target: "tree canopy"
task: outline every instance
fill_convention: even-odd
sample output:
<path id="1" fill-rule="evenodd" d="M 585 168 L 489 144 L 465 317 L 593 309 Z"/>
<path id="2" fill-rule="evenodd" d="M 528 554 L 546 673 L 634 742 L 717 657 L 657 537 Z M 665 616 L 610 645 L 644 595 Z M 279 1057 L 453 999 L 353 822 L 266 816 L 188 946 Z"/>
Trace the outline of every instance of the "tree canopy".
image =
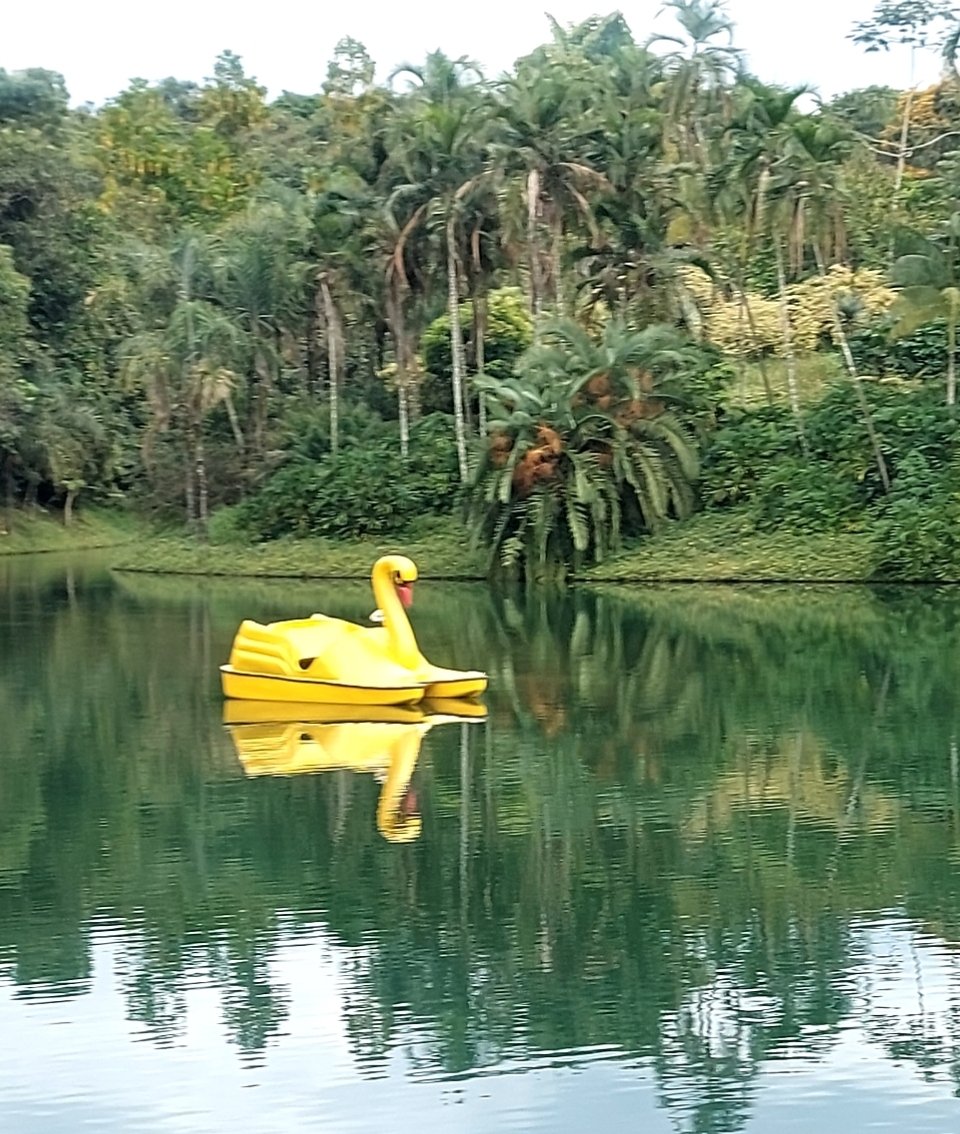
<path id="1" fill-rule="evenodd" d="M 567 549 L 585 544 L 579 519 L 594 507 L 582 493 L 591 477 L 610 506 L 600 519 L 603 549 L 697 506 L 697 470 L 713 429 L 756 371 L 769 407 L 786 398 L 804 460 L 810 456 L 803 375 L 808 358 L 833 356 L 859 392 L 882 337 L 905 363 L 898 376 L 943 384 L 945 405 L 955 398 L 952 287 L 939 270 L 923 281 L 941 300 L 920 305 L 917 272 L 905 283 L 906 258 L 946 240 L 960 201 L 955 155 L 960 129 L 960 86 L 952 73 L 927 91 L 857 90 L 818 106 L 745 70 L 734 27 L 721 3 L 673 0 L 674 32 L 640 43 L 619 13 L 566 28 L 552 21 L 547 41 L 494 83 L 473 62 L 433 52 L 377 83 L 367 49 L 349 37 L 338 44 L 319 91 L 270 99 L 235 54 L 225 50 L 203 82 L 136 80 L 99 109 L 70 110 L 63 80 L 49 71 L 0 72 L 0 459 L 7 507 L 124 498 L 135 508 L 181 517 L 202 533 L 219 507 L 255 501 L 305 448 L 297 431 L 323 441 L 311 451 L 319 473 L 362 433 L 365 413 L 382 420 L 381 441 L 406 461 L 420 414 L 446 413 L 455 465 L 449 498 L 474 493 L 505 442 L 502 412 L 517 414 L 543 354 L 523 361 L 492 297 L 514 293 L 531 324 L 530 351 L 540 350 L 551 325 L 577 326 L 597 349 L 619 335 L 673 344 L 643 361 L 645 388 L 678 387 L 674 400 L 648 399 L 647 434 L 686 436 L 693 448 L 668 477 L 662 458 L 605 469 L 596 437 L 561 477 L 541 480 L 532 506 L 565 518 L 573 537 L 540 545 Z M 927 4 L 883 4 L 850 34 L 868 50 L 898 42 L 949 46 L 953 12 Z M 68 402 L 84 422 L 83 458 L 65 459 L 56 416 Z M 867 397 L 858 396 L 860 422 L 887 493 L 894 487 Z M 524 437 L 557 425 L 529 408 Z M 560 394 L 573 407 L 579 394 L 567 366 Z M 727 367 L 704 404 L 704 374 Z M 490 381 L 514 383 L 517 405 Z M 581 443 L 559 434 L 566 453 Z M 679 386 L 675 358 L 687 358 Z"/>

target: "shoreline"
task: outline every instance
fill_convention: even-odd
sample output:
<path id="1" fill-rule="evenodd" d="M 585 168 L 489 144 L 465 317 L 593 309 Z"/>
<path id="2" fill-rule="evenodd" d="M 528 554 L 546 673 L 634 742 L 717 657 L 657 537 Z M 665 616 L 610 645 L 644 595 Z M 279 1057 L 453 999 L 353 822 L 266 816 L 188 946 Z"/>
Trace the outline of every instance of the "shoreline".
<path id="1" fill-rule="evenodd" d="M 0 537 L 0 557 L 97 551 L 106 554 L 110 571 L 157 576 L 348 581 L 368 579 L 372 563 L 382 554 L 403 553 L 416 562 L 421 578 L 454 582 L 486 582 L 482 556 L 470 548 L 467 531 L 451 519 L 401 539 L 340 542 L 310 539 L 284 539 L 262 544 L 228 543 L 202 544 L 185 535 L 173 535 L 134 517 L 103 512 L 85 512 L 68 529 L 55 517 L 43 513 L 20 515 L 9 536 Z M 625 548 L 601 564 L 572 572 L 565 583 L 578 586 L 613 585 L 741 586 L 752 585 L 911 586 L 956 586 L 960 579 L 901 578 L 876 580 L 868 577 L 873 542 L 870 532 L 859 530 L 819 533 L 753 530 L 743 513 L 703 513 Z"/>

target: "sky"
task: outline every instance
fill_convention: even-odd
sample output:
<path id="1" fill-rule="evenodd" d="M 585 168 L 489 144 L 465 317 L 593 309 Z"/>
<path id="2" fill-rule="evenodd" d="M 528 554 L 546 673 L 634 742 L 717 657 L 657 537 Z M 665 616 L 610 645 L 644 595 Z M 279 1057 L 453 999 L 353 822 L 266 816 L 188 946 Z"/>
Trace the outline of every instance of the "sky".
<path id="1" fill-rule="evenodd" d="M 124 0 L 38 0 L 8 5 L 0 38 L 0 66 L 11 72 L 36 65 L 64 74 L 73 104 L 100 104 L 119 93 L 135 77 L 154 81 L 170 76 L 199 82 L 212 73 L 214 60 L 225 48 L 241 56 L 246 72 L 267 87 L 271 99 L 286 90 L 304 94 L 319 91 L 336 42 L 347 34 L 363 43 L 378 66 L 380 80 L 398 63 L 419 61 L 437 47 L 453 57 L 465 55 L 480 62 L 489 78 L 509 69 L 514 60 L 550 38 L 547 10 L 564 26 L 620 8 L 639 43 L 655 31 L 670 30 L 670 19 L 656 18 L 663 0 L 541 0 L 486 0 L 475 6 L 448 0 L 341 0 L 230 0 L 164 0 L 147 6 Z M 736 44 L 746 51 L 750 68 L 764 81 L 787 85 L 810 84 L 825 98 L 874 83 L 903 87 L 910 84 L 910 55 L 902 51 L 870 55 L 846 38 L 855 22 L 871 16 L 877 0 L 728 0 L 727 9 L 736 26 Z M 935 82 L 939 69 L 935 56 L 918 59 L 917 80 Z"/>

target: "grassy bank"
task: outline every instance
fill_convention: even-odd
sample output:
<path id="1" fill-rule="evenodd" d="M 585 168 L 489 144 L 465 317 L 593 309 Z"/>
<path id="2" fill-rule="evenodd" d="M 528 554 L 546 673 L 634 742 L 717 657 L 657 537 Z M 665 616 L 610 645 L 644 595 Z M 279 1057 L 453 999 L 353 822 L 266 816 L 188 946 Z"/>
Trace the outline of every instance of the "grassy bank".
<path id="1" fill-rule="evenodd" d="M 731 513 L 702 514 L 640 543 L 577 577 L 583 581 L 628 582 L 728 582 L 732 581 L 865 582 L 870 557 L 871 535 L 857 532 L 806 534 L 786 532 L 755 532 L 744 517 Z"/>
<path id="2" fill-rule="evenodd" d="M 380 555 L 395 551 L 412 557 L 424 578 L 478 579 L 484 576 L 484 557 L 470 550 L 467 531 L 456 521 L 439 522 L 406 539 L 345 541 L 284 539 L 257 545 L 234 542 L 205 545 L 187 537 L 155 529 L 121 514 L 83 512 L 68 529 L 55 517 L 39 511 L 15 515 L 7 533 L 0 536 L 0 554 L 79 551 L 112 547 L 109 562 L 115 569 L 134 572 L 222 577 L 301 578 L 367 578 L 373 563 Z M 576 577 L 581 582 L 864 582 L 870 555 L 869 533 L 828 533 L 818 535 L 753 531 L 743 517 L 733 513 L 699 515 L 635 546 Z"/>
<path id="3" fill-rule="evenodd" d="M 204 545 L 184 537 L 156 536 L 119 550 L 111 565 L 118 570 L 141 572 L 215 576 L 244 576 L 290 578 L 367 578 L 374 562 L 379 556 L 392 552 L 405 554 L 415 561 L 422 576 L 432 578 L 483 578 L 483 558 L 469 550 L 466 530 L 459 524 L 447 522 L 429 528 L 409 539 L 338 541 L 315 539 L 285 539 L 254 545 L 227 543 Z"/>
<path id="4" fill-rule="evenodd" d="M 78 513 L 69 527 L 65 527 L 59 514 L 51 514 L 39 508 L 11 514 L 0 513 L 0 555 L 9 555 L 80 551 L 114 547 L 132 542 L 142 531 L 143 527 L 123 514 L 84 510 Z"/>

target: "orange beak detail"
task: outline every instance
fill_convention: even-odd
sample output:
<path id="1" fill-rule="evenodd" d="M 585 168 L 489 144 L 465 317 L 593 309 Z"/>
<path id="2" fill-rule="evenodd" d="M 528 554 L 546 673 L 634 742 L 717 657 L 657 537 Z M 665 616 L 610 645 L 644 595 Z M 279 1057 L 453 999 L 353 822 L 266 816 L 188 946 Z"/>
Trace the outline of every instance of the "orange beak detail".
<path id="1" fill-rule="evenodd" d="M 413 600 L 413 593 L 412 584 L 399 581 L 396 585 L 396 589 L 402 604 L 405 608 L 409 608 L 412 604 Z"/>

